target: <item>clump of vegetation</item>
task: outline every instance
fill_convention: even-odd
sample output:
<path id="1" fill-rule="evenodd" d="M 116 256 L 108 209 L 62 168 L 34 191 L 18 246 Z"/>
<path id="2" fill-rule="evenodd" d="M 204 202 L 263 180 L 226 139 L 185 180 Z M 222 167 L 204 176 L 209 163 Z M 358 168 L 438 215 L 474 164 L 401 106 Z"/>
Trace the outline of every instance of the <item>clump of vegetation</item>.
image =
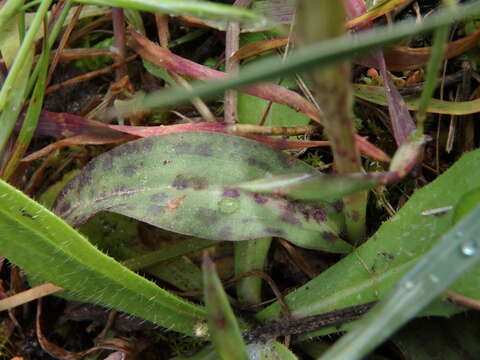
<path id="1" fill-rule="evenodd" d="M 330 0 L 144 1 L 140 0 L 30 1 L 6 0 L 0 9 L 1 51 L 0 84 L 0 212 L 1 294 L 0 341 L 4 358 L 61 359 L 169 359 L 202 358 L 359 359 L 370 354 L 385 359 L 429 358 L 440 353 L 450 360 L 478 353 L 476 314 L 480 292 L 478 257 L 480 155 L 474 115 L 479 107 L 477 79 L 480 1 Z"/>

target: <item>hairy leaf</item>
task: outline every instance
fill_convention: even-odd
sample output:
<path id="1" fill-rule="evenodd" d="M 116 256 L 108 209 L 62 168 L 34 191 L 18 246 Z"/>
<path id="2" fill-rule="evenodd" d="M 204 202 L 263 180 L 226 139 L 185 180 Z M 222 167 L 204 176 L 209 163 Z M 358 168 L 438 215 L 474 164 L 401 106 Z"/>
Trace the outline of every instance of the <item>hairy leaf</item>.
<path id="1" fill-rule="evenodd" d="M 138 316 L 162 326 L 187 334 L 194 335 L 196 326 L 206 317 L 203 309 L 167 292 L 151 282 L 132 272 L 111 258 L 100 252 L 76 231 L 45 208 L 6 183 L 0 180 L 0 252 L 37 279 L 50 282 L 62 287 L 77 298 L 121 310 Z"/>

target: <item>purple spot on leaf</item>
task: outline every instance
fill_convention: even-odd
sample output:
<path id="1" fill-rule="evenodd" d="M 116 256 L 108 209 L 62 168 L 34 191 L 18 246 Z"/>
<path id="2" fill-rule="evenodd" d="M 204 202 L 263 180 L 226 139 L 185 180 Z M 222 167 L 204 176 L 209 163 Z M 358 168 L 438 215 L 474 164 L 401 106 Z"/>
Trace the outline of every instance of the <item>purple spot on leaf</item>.
<path id="1" fill-rule="evenodd" d="M 317 222 L 324 222 L 328 219 L 327 218 L 324 208 L 320 205 L 316 205 L 309 209 L 308 214 Z"/>
<path id="2" fill-rule="evenodd" d="M 257 159 L 253 157 L 249 157 L 247 160 L 248 165 L 257 167 L 265 171 L 270 171 L 271 169 L 271 165 L 263 161 Z"/>
<path id="3" fill-rule="evenodd" d="M 178 190 L 182 190 L 187 188 L 188 186 L 188 182 L 186 177 L 182 175 L 177 175 L 174 180 L 171 186 Z"/>
<path id="4" fill-rule="evenodd" d="M 284 235 L 284 231 L 282 229 L 267 227 L 266 229 L 265 227 L 265 232 L 269 235 L 276 236 L 280 237 Z"/>
<path id="5" fill-rule="evenodd" d="M 91 173 L 90 169 L 86 170 L 83 170 L 78 176 L 78 178 L 79 190 L 87 186 L 92 184 L 92 180 Z"/>
<path id="6" fill-rule="evenodd" d="M 333 208 L 337 213 L 341 213 L 342 212 L 344 208 L 344 204 L 342 200 L 337 200 L 333 202 L 331 204 Z"/>
<path id="7" fill-rule="evenodd" d="M 256 203 L 262 205 L 268 202 L 268 198 L 258 193 L 253 193 L 253 198 Z"/>
<path id="8" fill-rule="evenodd" d="M 158 194 L 153 194 L 150 198 L 151 201 L 156 202 L 162 202 L 167 199 L 168 196 L 166 194 L 162 193 L 156 193 Z"/>
<path id="9" fill-rule="evenodd" d="M 68 202 L 63 203 L 60 207 L 59 210 L 60 214 L 65 214 L 71 207 L 71 203 L 67 201 Z"/>
<path id="10" fill-rule="evenodd" d="M 203 144 L 198 144 L 195 149 L 195 153 L 201 156 L 208 157 L 212 156 L 213 154 L 213 150 L 211 144 L 205 143 Z"/>
<path id="11" fill-rule="evenodd" d="M 324 239 L 329 242 L 335 242 L 338 238 L 334 233 L 326 231 L 325 231 L 321 233 L 321 234 Z"/>
<path id="12" fill-rule="evenodd" d="M 192 145 L 188 143 L 177 143 L 179 144 L 175 144 L 173 147 L 174 150 L 177 155 L 186 154 L 191 154 L 192 152 Z"/>
<path id="13" fill-rule="evenodd" d="M 238 190 L 234 189 L 225 189 L 223 192 L 222 196 L 226 197 L 235 198 L 240 197 L 240 192 Z"/>
<path id="14" fill-rule="evenodd" d="M 287 212 L 289 211 L 285 212 L 281 215 L 280 220 L 281 221 L 297 226 L 301 224 L 301 222 L 296 218 L 292 212 Z"/>
<path id="15" fill-rule="evenodd" d="M 136 174 L 137 170 L 137 166 L 133 164 L 131 164 L 122 168 L 122 172 L 125 176 L 130 177 L 134 176 Z"/>

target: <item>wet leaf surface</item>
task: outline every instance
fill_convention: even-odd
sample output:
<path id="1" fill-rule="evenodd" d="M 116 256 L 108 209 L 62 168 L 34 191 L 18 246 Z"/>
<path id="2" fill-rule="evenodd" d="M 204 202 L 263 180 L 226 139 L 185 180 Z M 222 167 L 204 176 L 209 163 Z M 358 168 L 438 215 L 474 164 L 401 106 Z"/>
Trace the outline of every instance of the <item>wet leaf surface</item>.
<path id="1" fill-rule="evenodd" d="M 184 133 L 166 136 L 146 138 L 125 144 L 99 156 L 82 170 L 80 174 L 65 187 L 56 204 L 55 212 L 72 225 L 79 226 L 96 213 L 106 211 L 122 214 L 168 230 L 212 240 L 244 240 L 270 236 L 282 237 L 300 246 L 334 252 L 348 252 L 350 245 L 338 237 L 342 230 L 342 215 L 335 204 L 326 202 L 307 204 L 288 200 L 278 196 L 247 193 L 235 188 L 235 184 L 274 175 L 298 173 L 318 173 L 315 169 L 296 159 L 252 141 L 228 135 L 211 133 Z"/>

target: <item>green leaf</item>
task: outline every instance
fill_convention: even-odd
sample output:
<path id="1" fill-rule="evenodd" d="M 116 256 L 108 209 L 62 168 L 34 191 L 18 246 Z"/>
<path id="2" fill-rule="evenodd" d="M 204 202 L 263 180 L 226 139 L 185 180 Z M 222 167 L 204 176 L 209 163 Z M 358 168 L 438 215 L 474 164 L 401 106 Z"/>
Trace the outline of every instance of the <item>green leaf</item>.
<path id="1" fill-rule="evenodd" d="M 361 359 L 417 314 L 455 280 L 466 271 L 479 261 L 480 255 L 480 239 L 477 235 L 480 231 L 480 223 L 478 219 L 480 215 L 480 206 L 477 206 L 466 218 L 447 233 L 435 245 L 395 286 L 379 303 L 330 349 L 326 353 L 321 359 L 325 360 L 334 359 Z"/>
<path id="2" fill-rule="evenodd" d="M 386 180 L 388 173 L 370 173 L 366 174 L 360 173 L 358 174 L 299 174 L 283 175 L 265 179 L 256 180 L 238 185 L 239 188 L 250 192 L 256 192 L 270 194 L 276 194 L 296 199 L 311 201 L 320 200 L 330 200 L 339 199 L 346 195 L 349 195 L 359 191 L 370 189 L 380 185 Z"/>
<path id="3" fill-rule="evenodd" d="M 426 112 L 431 113 L 454 115 L 467 115 L 477 113 L 480 111 L 480 99 L 478 99 L 467 101 L 449 101 L 437 99 L 431 99 L 426 109 Z M 387 106 L 387 99 L 386 99 L 383 87 L 358 84 L 354 84 L 354 95 L 359 98 L 383 106 Z M 419 109 L 420 98 L 415 96 L 406 96 L 404 98 L 407 108 L 414 111 Z"/>
<path id="4" fill-rule="evenodd" d="M 472 211 L 480 202 L 480 188 L 477 188 L 465 194 L 460 200 L 455 208 L 454 216 L 453 219 L 453 223 L 456 223 L 460 221 Z"/>
<path id="5" fill-rule="evenodd" d="M 20 113 L 25 99 L 25 94 L 27 87 L 33 60 L 33 51 L 29 51 L 23 67 L 18 70 L 20 76 L 18 80 L 11 86 L 9 94 L 6 99 L 6 107 L 8 110 L 0 111 L 0 125 L 2 129 L 0 133 L 0 156 L 6 153 L 4 149 L 11 135 Z"/>
<path id="6" fill-rule="evenodd" d="M 211 240 L 243 240 L 271 236 L 280 236 L 300 246 L 334 252 L 348 252 L 351 246 L 337 236 L 342 230 L 342 217 L 334 203 L 305 204 L 288 200 L 281 197 L 247 193 L 235 188 L 235 184 L 268 176 L 292 173 L 318 173 L 315 169 L 294 158 L 248 139 L 216 133 L 183 133 L 142 139 L 125 144 L 99 156 L 88 165 L 73 181 L 68 184 L 58 199 L 55 211 L 69 223 L 77 227 L 97 212 L 106 211 L 122 214 L 168 230 Z"/>
<path id="7" fill-rule="evenodd" d="M 241 333 L 240 328 L 229 302 L 220 280 L 216 272 L 214 264 L 210 259 L 207 252 L 203 258 L 203 264 L 202 268 L 203 272 L 205 301 L 208 317 L 208 321 L 211 338 L 215 348 L 221 359 L 228 360 L 248 360 L 246 348 Z"/>
<path id="8" fill-rule="evenodd" d="M 263 271 L 267 260 L 267 257 L 272 238 L 261 238 L 256 240 L 237 242 L 235 245 L 235 275 L 238 276 L 242 274 L 247 273 L 253 270 Z M 261 293 L 262 287 L 262 278 L 255 276 L 249 276 L 238 281 L 236 285 L 237 297 L 240 303 L 245 304 L 256 304 L 262 301 Z"/>
<path id="9" fill-rule="evenodd" d="M 287 305 L 294 315 L 298 317 L 312 315 L 340 308 L 356 305 L 379 299 L 388 292 L 395 282 L 418 261 L 452 225 L 453 210 L 435 215 L 421 215 L 436 209 L 455 206 L 463 195 L 478 187 L 478 179 L 480 175 L 480 149 L 466 154 L 448 170 L 427 186 L 417 191 L 397 214 L 384 224 L 380 228 L 365 244 L 314 279 L 300 288 L 286 296 Z M 471 298 L 480 298 L 480 265 L 458 279 L 451 289 Z M 448 316 L 458 311 L 456 306 L 440 301 L 436 301 L 424 310 L 423 314 Z M 258 313 L 258 319 L 271 319 L 279 316 L 280 310 L 277 302 Z M 321 333 L 331 333 L 340 329 L 330 328 L 321 331 Z"/>
<path id="10" fill-rule="evenodd" d="M 255 96 L 252 96 L 242 92 L 238 92 L 238 122 L 242 124 L 252 124 L 257 125 L 264 115 L 270 102 Z M 265 126 L 301 126 L 309 124 L 310 120 L 308 117 L 284 105 L 272 103 L 264 122 Z M 241 46 L 243 46 L 260 41 L 265 40 L 265 37 L 270 37 L 271 32 L 263 32 L 259 33 L 252 33 L 241 35 Z M 280 85 L 290 89 L 297 87 L 295 81 L 290 77 L 281 81 Z M 245 62 L 253 64 L 268 55 L 261 55 Z"/>
<path id="11" fill-rule="evenodd" d="M 213 23 L 217 23 L 224 27 L 227 20 L 233 20 L 253 25 L 262 28 L 267 24 L 267 18 L 248 10 L 207 1 L 168 0 L 157 1 L 151 0 L 80 0 L 77 2 L 88 4 L 93 4 L 103 6 L 119 7 L 128 9 L 132 9 L 156 13 L 164 13 L 172 15 L 193 16 L 205 19 L 209 19 Z"/>
<path id="12" fill-rule="evenodd" d="M 205 311 L 200 307 L 168 293 L 153 283 L 134 273 L 98 250 L 76 231 L 41 205 L 30 199 L 22 193 L 3 181 L 0 181 L 0 252 L 37 279 L 50 282 L 62 287 L 77 298 L 130 313 L 165 327 L 190 335 L 195 334 L 195 329 L 205 318 Z"/>

